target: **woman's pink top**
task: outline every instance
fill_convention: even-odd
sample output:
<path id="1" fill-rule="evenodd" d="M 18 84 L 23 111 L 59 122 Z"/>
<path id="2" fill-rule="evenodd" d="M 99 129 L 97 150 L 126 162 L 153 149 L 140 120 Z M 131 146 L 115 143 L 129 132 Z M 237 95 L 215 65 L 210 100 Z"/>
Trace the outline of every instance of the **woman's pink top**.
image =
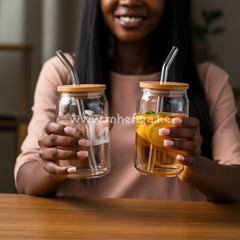
<path id="1" fill-rule="evenodd" d="M 62 183 L 58 194 L 68 196 L 102 197 L 111 198 L 134 198 L 151 199 L 174 200 L 191 200 L 202 201 L 206 200 L 205 196 L 189 184 L 181 182 L 178 177 L 170 178 L 161 178 L 141 175 L 133 166 L 135 147 L 135 123 L 120 123 L 115 124 L 111 132 L 110 144 L 111 148 L 111 171 L 105 176 L 98 179 L 86 180 L 68 179 Z M 210 110 L 210 115 L 214 133 L 212 142 L 213 160 L 225 165 L 240 165 L 240 136 L 238 127 L 235 119 L 235 115 L 237 111 L 234 100 L 233 94 L 228 79 L 228 74 L 213 64 L 205 63 L 198 66 L 199 75 L 206 92 L 207 100 Z M 33 116 L 28 128 L 28 134 L 22 146 L 22 152 L 17 159 L 14 172 L 16 180 L 19 169 L 25 162 L 32 161 L 40 161 L 39 152 L 38 139 L 41 135 L 45 124 L 50 121 L 55 121 L 56 117 L 56 102 L 58 97 L 57 86 L 61 85 L 70 84 L 70 78 L 68 72 L 58 59 L 55 57 L 45 63 L 41 72 L 39 78 L 36 88 L 33 110 Z M 135 76 L 118 74 L 110 71 L 111 87 L 111 116 L 131 117 L 136 111 L 136 103 L 138 95 L 140 91 L 139 82 L 149 80 L 160 80 L 160 72 L 148 75 Z M 73 64 L 73 58 L 67 54 L 67 56 Z"/>

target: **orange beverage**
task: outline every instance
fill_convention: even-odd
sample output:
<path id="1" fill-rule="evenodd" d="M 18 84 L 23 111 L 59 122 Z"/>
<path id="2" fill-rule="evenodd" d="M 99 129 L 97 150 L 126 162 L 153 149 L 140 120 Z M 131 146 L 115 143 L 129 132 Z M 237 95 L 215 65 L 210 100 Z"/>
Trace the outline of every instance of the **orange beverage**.
<path id="1" fill-rule="evenodd" d="M 143 174 L 156 176 L 161 177 L 173 177 L 179 174 L 183 169 L 183 165 L 179 163 L 176 159 L 177 154 L 185 155 L 185 152 L 167 148 L 165 148 L 163 142 L 165 138 L 159 135 L 159 129 L 169 127 L 177 127 L 172 123 L 172 119 L 178 117 L 183 117 L 187 116 L 186 114 L 176 113 L 172 113 L 162 112 L 164 113 L 152 114 L 136 114 L 136 128 L 135 151 L 135 168 Z"/>

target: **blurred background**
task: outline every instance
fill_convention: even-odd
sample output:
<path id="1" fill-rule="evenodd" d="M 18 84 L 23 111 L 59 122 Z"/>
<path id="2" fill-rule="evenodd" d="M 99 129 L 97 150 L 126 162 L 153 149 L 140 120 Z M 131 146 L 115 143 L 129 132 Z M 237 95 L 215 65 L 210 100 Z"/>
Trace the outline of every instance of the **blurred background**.
<path id="1" fill-rule="evenodd" d="M 56 50 L 61 49 L 65 52 L 75 53 L 76 45 L 80 23 L 83 0 L 0 0 L 0 150 L 1 154 L 0 163 L 0 192 L 11 193 L 16 192 L 14 185 L 13 172 L 16 157 L 19 153 L 20 147 L 22 142 L 25 137 L 29 120 L 31 116 L 31 107 L 33 103 L 34 89 L 42 66 L 45 61 L 53 56 Z M 233 0 L 229 1 L 223 0 L 192 0 L 193 32 L 195 59 L 199 62 L 209 61 L 218 65 L 229 73 L 236 100 L 237 106 L 240 107 L 240 67 L 238 66 L 240 49 L 238 45 L 240 41 L 240 13 L 239 15 L 240 4 L 240 0 Z M 238 122 L 240 122 L 239 116 L 237 115 Z"/>

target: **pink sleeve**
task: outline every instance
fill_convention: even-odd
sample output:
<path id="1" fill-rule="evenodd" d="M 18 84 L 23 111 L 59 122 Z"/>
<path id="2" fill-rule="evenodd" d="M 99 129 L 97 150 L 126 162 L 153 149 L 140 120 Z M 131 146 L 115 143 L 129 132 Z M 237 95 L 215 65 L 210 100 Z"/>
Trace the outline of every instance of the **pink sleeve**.
<path id="1" fill-rule="evenodd" d="M 18 172 L 21 166 L 25 163 L 29 161 L 37 161 L 41 160 L 39 156 L 39 149 L 38 140 L 42 134 L 43 129 L 46 123 L 50 121 L 55 121 L 56 117 L 56 102 L 58 97 L 57 86 L 65 84 L 69 84 L 70 78 L 67 71 L 60 61 L 55 57 L 46 62 L 43 66 L 36 87 L 34 99 L 34 106 L 32 107 L 33 115 L 28 127 L 28 134 L 23 143 L 21 149 L 21 153 L 18 157 L 15 166 L 14 171 L 15 185 Z M 73 61 L 72 57 L 68 53 L 67 56 L 72 63 Z"/>
<path id="2" fill-rule="evenodd" d="M 237 111 L 233 94 L 232 89 L 229 83 L 229 77 L 227 73 L 218 67 L 212 64 L 205 63 L 199 66 L 199 72 L 205 88 L 207 101 L 210 109 L 210 116 L 213 128 L 212 151 L 213 149 L 213 160 L 217 161 L 221 164 L 226 165 L 240 165 L 240 134 L 237 122 L 236 121 L 235 115 Z"/>

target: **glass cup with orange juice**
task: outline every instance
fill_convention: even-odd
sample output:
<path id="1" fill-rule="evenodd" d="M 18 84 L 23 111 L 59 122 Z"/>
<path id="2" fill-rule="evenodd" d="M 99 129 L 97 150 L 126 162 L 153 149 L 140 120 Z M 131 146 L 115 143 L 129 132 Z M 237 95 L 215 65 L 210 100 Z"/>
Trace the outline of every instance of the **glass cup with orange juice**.
<path id="1" fill-rule="evenodd" d="M 169 82 L 162 84 L 156 81 L 148 81 L 144 82 L 140 82 L 141 91 L 139 95 L 137 104 L 136 125 L 135 152 L 135 156 L 134 167 L 140 172 L 145 175 L 150 175 L 160 177 L 173 177 L 178 175 L 183 169 L 183 165 L 176 160 L 177 154 L 185 155 L 186 153 L 182 151 L 166 148 L 164 146 L 163 142 L 165 138 L 159 135 L 159 129 L 170 127 L 177 127 L 172 123 L 172 119 L 178 117 L 184 117 L 188 116 L 189 107 L 189 103 L 186 90 L 188 89 L 188 84 L 183 83 Z"/>

